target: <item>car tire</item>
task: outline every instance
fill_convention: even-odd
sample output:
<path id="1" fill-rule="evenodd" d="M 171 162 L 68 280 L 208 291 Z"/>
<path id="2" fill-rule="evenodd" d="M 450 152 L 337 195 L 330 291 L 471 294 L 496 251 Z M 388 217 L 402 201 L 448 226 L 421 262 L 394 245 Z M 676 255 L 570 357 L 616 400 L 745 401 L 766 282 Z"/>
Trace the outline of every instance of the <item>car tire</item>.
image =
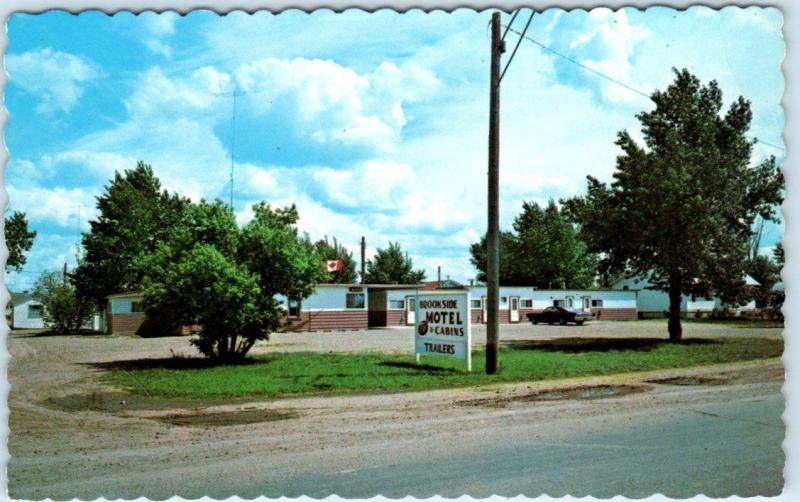
<path id="1" fill-rule="evenodd" d="M 532 322 L 535 325 L 539 324 L 538 323 L 538 319 L 533 319 Z"/>
<path id="2" fill-rule="evenodd" d="M 582 326 L 584 323 L 584 321 L 576 321 L 576 325 L 578 326 Z"/>
<path id="3" fill-rule="evenodd" d="M 567 324 L 567 321 L 563 319 L 562 318 L 559 322 L 562 326 Z"/>
<path id="4" fill-rule="evenodd" d="M 548 321 L 549 326 L 550 325 L 552 325 L 555 323 L 552 321 Z"/>

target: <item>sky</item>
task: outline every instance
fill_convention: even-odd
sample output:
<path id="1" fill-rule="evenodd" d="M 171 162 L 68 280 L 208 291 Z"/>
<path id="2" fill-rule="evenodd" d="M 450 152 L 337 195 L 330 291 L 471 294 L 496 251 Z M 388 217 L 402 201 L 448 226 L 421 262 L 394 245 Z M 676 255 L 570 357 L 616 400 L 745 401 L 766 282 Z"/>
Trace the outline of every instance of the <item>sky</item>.
<path id="1" fill-rule="evenodd" d="M 465 282 L 477 274 L 469 259 L 469 247 L 485 232 L 489 70 L 489 13 L 463 9 L 452 12 L 328 11 L 216 15 L 210 11 L 107 15 L 99 12 L 14 14 L 7 24 L 9 45 L 3 61 L 9 80 L 3 96 L 10 116 L 3 136 L 10 155 L 4 174 L 10 210 L 24 211 L 38 234 L 23 271 L 6 276 L 11 290 L 29 289 L 41 272 L 75 266 L 78 238 L 97 214 L 96 199 L 115 172 L 133 168 L 140 159 L 151 165 L 165 188 L 195 199 L 229 199 L 231 162 L 234 166 L 233 201 L 238 221 L 245 224 L 252 216 L 251 206 L 262 199 L 278 206 L 297 204 L 300 228 L 314 238 L 335 237 L 358 256 L 361 235 L 366 237 L 368 257 L 395 240 L 433 280 L 440 265 L 443 275 Z M 580 63 L 648 95 L 673 81 L 672 67 L 687 68 L 703 81 L 718 80 L 727 105 L 741 94 L 752 102 L 753 118 L 750 134 L 762 140 L 753 150 L 753 164 L 773 154 L 782 163 L 784 114 L 780 102 L 784 91 L 782 17 L 776 8 L 694 7 L 684 11 L 655 7 L 647 9 L 548 10 L 535 14 L 527 35 L 572 61 L 524 39 L 501 84 L 500 228 L 509 229 L 524 200 L 543 203 L 584 193 L 587 174 L 610 182 L 619 152 L 613 141 L 622 129 L 641 139 L 636 114 L 652 108 L 649 99 L 575 64 Z M 780 240 L 783 224 L 769 224 L 762 243 L 765 254 Z M 513 25 L 520 31 L 530 15 L 524 9 Z M 509 32 L 504 65 L 518 37 Z"/>

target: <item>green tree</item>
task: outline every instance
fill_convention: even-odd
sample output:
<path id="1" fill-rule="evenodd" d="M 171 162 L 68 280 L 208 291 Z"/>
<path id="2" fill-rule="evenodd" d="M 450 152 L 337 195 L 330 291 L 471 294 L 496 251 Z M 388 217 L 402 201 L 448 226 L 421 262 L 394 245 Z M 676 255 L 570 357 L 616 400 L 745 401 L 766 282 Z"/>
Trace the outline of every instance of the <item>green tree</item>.
<path id="1" fill-rule="evenodd" d="M 499 251 L 500 261 L 499 280 L 501 285 L 524 285 L 524 280 L 517 275 L 518 270 L 515 266 L 514 255 L 515 235 L 511 232 L 500 232 L 500 240 Z M 487 239 L 485 233 L 480 241 L 470 246 L 471 262 L 474 267 L 478 270 L 477 281 L 485 283 L 487 280 L 486 272 L 487 260 Z"/>
<path id="2" fill-rule="evenodd" d="M 10 217 L 5 218 L 5 239 L 9 254 L 5 267 L 6 272 L 13 270 L 20 271 L 26 262 L 26 254 L 31 248 L 37 232 L 28 229 L 28 222 L 24 212 L 14 211 Z"/>
<path id="3" fill-rule="evenodd" d="M 140 256 L 153 251 L 172 235 L 175 227 L 183 224 L 189 200 L 161 189 L 160 182 L 149 165 L 139 161 L 135 169 L 115 173 L 114 179 L 105 188 L 105 193 L 97 199 L 97 207 L 100 213 L 96 221 L 90 221 L 91 231 L 83 235 L 82 242 L 85 251 L 82 262 L 75 271 L 75 279 L 79 294 L 91 300 L 99 308 L 104 308 L 107 295 L 141 289 L 145 270 L 138 266 Z"/>
<path id="4" fill-rule="evenodd" d="M 79 331 L 81 327 L 92 311 L 92 304 L 79 296 L 71 280 L 64 281 L 63 274 L 56 272 L 45 272 L 39 278 L 33 287 L 33 298 L 44 306 L 44 323 L 48 328 L 61 333 L 66 333 Z"/>
<path id="5" fill-rule="evenodd" d="M 736 291 L 742 284 L 745 271 L 748 242 L 756 216 L 769 220 L 775 219 L 775 207 L 782 201 L 783 179 L 773 156 L 751 167 L 750 162 L 753 143 L 746 135 L 752 116 L 749 102 L 739 96 L 722 115 L 722 93 L 715 81 L 705 85 L 686 70 L 675 70 L 676 80 L 664 91 L 657 91 L 651 96 L 655 109 L 638 114 L 645 145 L 639 145 L 625 130 L 619 133 L 616 143 L 622 151 L 618 157 L 613 183 L 609 186 L 589 176 L 586 195 L 565 201 L 565 206 L 573 220 L 581 225 L 581 234 L 592 252 L 604 253 L 600 268 L 634 276 L 648 276 L 653 287 L 668 293 L 670 302 L 668 330 L 671 340 L 681 340 L 680 307 L 682 294 L 705 297 L 717 294 L 725 299 L 726 291 Z"/>
<path id="6" fill-rule="evenodd" d="M 585 288 L 593 286 L 597 263 L 596 257 L 587 251 L 587 245 L 578 237 L 578 231 L 562 210 L 551 200 L 545 208 L 541 207 L 535 202 L 524 202 L 522 211 L 515 219 L 513 226 L 514 232 L 502 232 L 501 237 L 501 254 L 500 283 L 509 286 L 532 286 L 543 289 L 550 288 Z M 479 271 L 478 279 L 485 282 L 486 256 L 485 238 L 471 247 L 472 263 Z"/>
<path id="7" fill-rule="evenodd" d="M 425 278 L 425 274 L 424 270 L 413 270 L 413 262 L 407 253 L 403 252 L 399 244 L 390 242 L 388 248 L 384 249 L 379 248 L 372 260 L 368 260 L 366 264 L 365 282 L 376 284 L 417 284 L 422 282 Z"/>
<path id="8" fill-rule="evenodd" d="M 773 262 L 769 257 L 762 255 L 756 255 L 747 265 L 747 273 L 760 285 L 751 287 L 753 290 L 751 296 L 755 301 L 758 308 L 765 308 L 769 306 L 771 297 L 772 288 L 780 279 L 780 267 Z"/>
<path id="9" fill-rule="evenodd" d="M 781 241 L 779 241 L 773 251 L 773 258 L 779 269 L 782 269 L 785 263 L 785 258 L 783 246 Z"/>
<path id="10" fill-rule="evenodd" d="M 307 239 L 299 235 L 296 226 L 298 215 L 295 207 L 274 209 L 264 202 L 254 205 L 254 219 L 243 228 L 239 228 L 229 207 L 218 201 L 211 203 L 203 201 L 188 208 L 184 224 L 173 228 L 171 238 L 159 244 L 155 250 L 139 259 L 139 266 L 147 271 L 144 280 L 144 304 L 147 317 L 159 318 L 162 325 L 190 325 L 199 327 L 198 336 L 191 341 L 203 355 L 226 363 L 242 360 L 258 340 L 264 340 L 279 327 L 285 313 L 276 298 L 277 294 L 292 299 L 303 299 L 312 293 L 316 283 L 325 278 L 326 274 L 322 261 Z"/>
<path id="11" fill-rule="evenodd" d="M 333 272 L 328 272 L 328 277 L 322 282 L 329 283 L 337 283 L 342 284 L 355 283 L 357 279 L 356 264 L 353 254 L 334 238 L 331 242 L 326 235 L 323 239 L 319 240 L 314 243 L 314 247 L 316 251 L 323 260 L 342 260 L 343 266 L 341 270 Z"/>

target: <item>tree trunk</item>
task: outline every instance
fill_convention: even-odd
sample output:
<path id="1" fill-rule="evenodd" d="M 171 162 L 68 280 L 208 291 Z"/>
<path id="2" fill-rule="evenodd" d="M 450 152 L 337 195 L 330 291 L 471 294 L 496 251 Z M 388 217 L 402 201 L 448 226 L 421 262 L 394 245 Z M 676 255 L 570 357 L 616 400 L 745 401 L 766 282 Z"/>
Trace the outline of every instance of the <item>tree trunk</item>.
<path id="1" fill-rule="evenodd" d="M 669 294 L 669 316 L 668 329 L 670 341 L 680 341 L 682 338 L 681 313 L 681 303 L 682 297 L 680 284 L 681 282 L 679 277 L 670 277 Z"/>

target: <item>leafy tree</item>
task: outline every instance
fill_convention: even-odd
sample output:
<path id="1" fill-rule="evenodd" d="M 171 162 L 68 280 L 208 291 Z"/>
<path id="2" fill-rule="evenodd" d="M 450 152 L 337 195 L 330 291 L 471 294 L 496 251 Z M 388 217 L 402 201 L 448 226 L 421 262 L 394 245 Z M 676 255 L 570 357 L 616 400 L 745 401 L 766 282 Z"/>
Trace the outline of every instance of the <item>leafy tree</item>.
<path id="1" fill-rule="evenodd" d="M 771 292 L 773 287 L 780 279 L 780 267 L 773 262 L 769 257 L 762 255 L 756 255 L 747 265 L 747 272 L 759 285 L 753 287 L 752 297 L 756 302 L 756 307 L 761 308 L 766 308 L 770 303 Z"/>
<path id="2" fill-rule="evenodd" d="M 5 268 L 6 272 L 13 270 L 20 271 L 26 262 L 26 257 L 25 253 L 30 250 L 38 232 L 28 230 L 28 222 L 24 212 L 14 211 L 10 217 L 5 218 L 5 234 L 6 244 L 9 253 Z"/>
<path id="3" fill-rule="evenodd" d="M 408 254 L 403 252 L 399 244 L 390 242 L 388 248 L 384 249 L 378 249 L 376 254 L 372 260 L 368 260 L 366 265 L 365 282 L 376 284 L 417 284 L 423 281 L 425 277 L 425 270 L 413 270 L 413 263 Z"/>
<path id="4" fill-rule="evenodd" d="M 773 258 L 776 264 L 778 265 L 779 269 L 782 269 L 785 263 L 785 258 L 783 246 L 781 241 L 779 241 L 773 251 Z"/>
<path id="5" fill-rule="evenodd" d="M 44 315 L 43 319 L 46 326 L 55 331 L 66 333 L 78 331 L 91 313 L 92 309 L 92 304 L 79 296 L 71 280 L 64 281 L 63 274 L 56 272 L 46 272 L 39 277 L 34 286 L 33 293 L 33 298 L 42 304 L 44 308 Z"/>
<path id="6" fill-rule="evenodd" d="M 205 356 L 224 362 L 241 361 L 258 340 L 268 339 L 270 333 L 276 330 L 285 314 L 275 296 L 282 295 L 291 299 L 301 299 L 311 294 L 316 283 L 325 278 L 325 272 L 321 259 L 307 239 L 299 235 L 295 226 L 298 219 L 296 207 L 273 209 L 266 203 L 254 205 L 255 218 L 242 229 L 237 226 L 232 211 L 220 201 L 212 203 L 202 201 L 186 209 L 188 215 L 183 224 L 173 228 L 171 238 L 159 244 L 155 250 L 139 259 L 139 265 L 147 271 L 144 281 L 144 304 L 147 317 L 160 317 L 163 324 L 199 326 L 198 337 L 191 341 Z"/>
<path id="7" fill-rule="evenodd" d="M 514 232 L 501 233 L 501 252 L 500 284 L 512 286 L 533 286 L 539 288 L 585 288 L 593 285 L 596 268 L 596 257 L 587 251 L 586 244 L 579 238 L 577 229 L 552 200 L 543 208 L 534 202 L 524 202 L 521 214 L 516 217 L 513 224 Z M 472 263 L 479 271 L 478 280 L 485 281 L 486 275 L 486 247 L 485 239 L 471 247 Z"/>
<path id="8" fill-rule="evenodd" d="M 524 281 L 517 276 L 517 269 L 514 265 L 514 251 L 515 235 L 511 232 L 500 232 L 499 249 L 500 262 L 499 278 L 500 284 L 507 285 L 521 285 Z M 486 270 L 488 255 L 487 254 L 487 238 L 485 234 L 480 241 L 470 246 L 471 262 L 474 267 L 479 271 L 477 275 L 477 281 L 484 283 L 487 281 Z"/>
<path id="9" fill-rule="evenodd" d="M 752 118 L 749 101 L 739 96 L 722 115 L 722 93 L 715 81 L 705 85 L 686 70 L 675 70 L 676 79 L 666 90 L 653 92 L 654 110 L 636 115 L 641 122 L 645 146 L 639 145 L 625 130 L 619 133 L 616 143 L 621 149 L 611 186 L 589 176 L 586 196 L 569 199 L 564 203 L 572 219 L 581 225 L 581 234 L 593 252 L 604 253 L 600 268 L 636 276 L 648 276 L 653 287 L 668 293 L 670 301 L 668 330 L 671 340 L 681 340 L 680 304 L 682 295 L 711 296 L 716 293 L 725 299 L 726 292 L 741 286 L 745 270 L 748 243 L 756 216 L 769 220 L 775 219 L 775 207 L 782 201 L 783 179 L 773 156 L 751 167 L 750 158 L 754 141 L 745 136 Z"/>
<path id="10" fill-rule="evenodd" d="M 314 247 L 317 253 L 324 260 L 342 260 L 343 266 L 341 270 L 333 272 L 328 272 L 328 277 L 322 282 L 329 283 L 338 283 L 342 284 L 351 283 L 355 283 L 357 279 L 356 262 L 352 253 L 348 250 L 334 237 L 331 243 L 326 235 L 325 238 L 314 243 Z"/>
<path id="11" fill-rule="evenodd" d="M 106 296 L 116 293 L 141 289 L 145 270 L 138 266 L 140 255 L 154 251 L 160 243 L 168 239 L 185 217 L 189 200 L 161 189 L 160 182 L 149 165 L 139 161 L 135 169 L 115 173 L 114 179 L 105 188 L 105 193 L 96 200 L 100 214 L 96 221 L 90 221 L 91 231 L 83 235 L 82 243 L 85 250 L 83 260 L 75 272 L 75 279 L 79 294 L 93 301 L 98 308 L 104 308 Z"/>

